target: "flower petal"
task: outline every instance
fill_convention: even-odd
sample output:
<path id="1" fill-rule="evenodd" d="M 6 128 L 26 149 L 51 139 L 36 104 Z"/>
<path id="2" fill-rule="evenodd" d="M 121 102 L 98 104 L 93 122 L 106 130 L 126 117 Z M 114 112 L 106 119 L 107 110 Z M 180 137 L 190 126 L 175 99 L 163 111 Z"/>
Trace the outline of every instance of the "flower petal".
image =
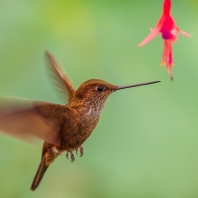
<path id="1" fill-rule="evenodd" d="M 149 42 L 149 41 L 153 39 L 158 35 L 159 31 L 157 30 L 153 30 L 140 44 L 137 45 L 140 47 L 144 45 Z"/>
<path id="2" fill-rule="evenodd" d="M 154 28 L 155 29 L 150 28 L 150 32 L 151 31 L 149 35 L 139 44 L 138 43 L 138 47 L 140 47 L 146 44 L 157 36 L 160 31 L 162 26 L 165 19 L 166 18 L 162 15 Z"/>
<path id="3" fill-rule="evenodd" d="M 192 33 L 190 34 L 187 33 L 179 29 L 178 28 L 178 32 L 184 36 L 188 37 L 192 37 L 193 34 Z"/>
<path id="4" fill-rule="evenodd" d="M 174 44 L 177 40 L 178 38 L 178 32 L 176 28 L 175 28 L 171 30 L 171 33 L 172 39 L 171 39 Z"/>

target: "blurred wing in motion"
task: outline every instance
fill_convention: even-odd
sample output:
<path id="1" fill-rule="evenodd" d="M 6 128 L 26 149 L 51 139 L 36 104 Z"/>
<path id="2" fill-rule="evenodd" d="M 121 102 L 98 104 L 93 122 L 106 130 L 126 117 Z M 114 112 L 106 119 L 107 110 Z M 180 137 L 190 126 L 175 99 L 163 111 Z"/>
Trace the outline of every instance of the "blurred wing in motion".
<path id="1" fill-rule="evenodd" d="M 34 136 L 55 145 L 58 141 L 58 136 L 59 126 L 57 119 L 54 117 L 50 116 L 50 107 L 54 105 L 46 102 L 39 102 L 33 101 L 26 99 L 13 98 L 5 97 L 0 97 L 0 132 L 1 132 L 14 137 L 20 139 L 24 141 L 31 142 Z M 48 117 L 44 115 L 49 115 Z"/>
<path id="2" fill-rule="evenodd" d="M 71 82 L 68 77 L 67 77 L 65 73 L 57 63 L 52 55 L 48 52 L 46 52 L 47 58 L 48 59 L 50 72 L 53 78 L 54 83 L 57 89 L 63 92 L 64 93 L 64 97 L 68 95 L 69 99 L 69 100 L 74 96 L 75 92 L 75 90 Z"/>

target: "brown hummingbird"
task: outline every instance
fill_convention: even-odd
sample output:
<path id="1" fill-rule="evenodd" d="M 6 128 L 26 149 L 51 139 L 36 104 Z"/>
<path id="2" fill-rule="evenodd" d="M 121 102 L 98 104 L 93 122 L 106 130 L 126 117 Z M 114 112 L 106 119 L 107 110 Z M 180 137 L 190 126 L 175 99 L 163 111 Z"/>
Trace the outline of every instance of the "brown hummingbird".
<path id="1" fill-rule="evenodd" d="M 61 153 L 66 152 L 66 158 L 70 155 L 71 161 L 75 161 L 74 153 L 79 151 L 81 157 L 83 154 L 83 149 L 82 145 L 95 128 L 99 120 L 102 110 L 109 95 L 114 92 L 123 89 L 152 84 L 160 82 L 161 81 L 156 81 L 130 85 L 124 86 L 117 86 L 99 79 L 94 79 L 88 80 L 80 85 L 76 92 L 71 82 L 58 65 L 52 55 L 47 52 L 46 54 L 50 64 L 50 68 L 64 91 L 69 97 L 69 102 L 65 105 L 56 104 L 45 102 L 33 101 L 29 100 L 26 106 L 23 101 L 15 102 L 7 105 L 1 104 L 0 123 L 0 129 L 1 131 L 21 139 L 25 139 L 30 135 L 36 136 L 41 139 L 44 140 L 42 152 L 41 161 L 31 186 L 31 190 L 34 191 L 38 186 L 45 172 L 49 166 Z"/>

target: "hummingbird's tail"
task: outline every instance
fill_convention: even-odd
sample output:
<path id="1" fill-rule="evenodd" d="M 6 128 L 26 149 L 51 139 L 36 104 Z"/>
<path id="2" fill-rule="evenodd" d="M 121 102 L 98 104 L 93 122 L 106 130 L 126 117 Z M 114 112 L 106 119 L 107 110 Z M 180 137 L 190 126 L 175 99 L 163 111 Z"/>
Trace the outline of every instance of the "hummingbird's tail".
<path id="1" fill-rule="evenodd" d="M 38 186 L 44 174 L 48 167 L 48 166 L 45 165 L 45 155 L 42 159 L 37 171 L 37 172 L 34 178 L 33 182 L 31 186 L 31 190 L 34 191 Z"/>

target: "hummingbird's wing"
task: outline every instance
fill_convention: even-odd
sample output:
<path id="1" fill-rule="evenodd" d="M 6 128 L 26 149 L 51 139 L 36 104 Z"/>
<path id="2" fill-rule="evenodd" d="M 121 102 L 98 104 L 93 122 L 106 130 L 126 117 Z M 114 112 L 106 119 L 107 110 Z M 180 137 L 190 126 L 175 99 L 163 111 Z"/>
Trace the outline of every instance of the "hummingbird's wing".
<path id="1" fill-rule="evenodd" d="M 0 99 L 0 132 L 1 132 L 19 139 L 29 142 L 33 141 L 33 136 L 53 144 L 58 144 L 58 133 L 60 129 L 59 127 L 61 120 L 61 116 L 58 120 L 57 116 L 54 116 L 52 110 L 51 110 L 54 104 L 49 103 L 45 102 L 38 102 L 25 99 L 2 97 Z M 56 114 L 59 115 L 61 114 Z"/>
<path id="2" fill-rule="evenodd" d="M 55 60 L 53 56 L 48 52 L 46 52 L 47 57 L 49 64 L 49 68 L 51 72 L 50 73 L 52 74 L 53 80 L 56 86 L 60 91 L 64 92 L 64 96 L 68 95 L 69 96 L 69 100 L 74 96 L 75 90 L 71 82 L 64 71 L 61 68 Z M 57 86 L 58 84 L 58 88 Z"/>

